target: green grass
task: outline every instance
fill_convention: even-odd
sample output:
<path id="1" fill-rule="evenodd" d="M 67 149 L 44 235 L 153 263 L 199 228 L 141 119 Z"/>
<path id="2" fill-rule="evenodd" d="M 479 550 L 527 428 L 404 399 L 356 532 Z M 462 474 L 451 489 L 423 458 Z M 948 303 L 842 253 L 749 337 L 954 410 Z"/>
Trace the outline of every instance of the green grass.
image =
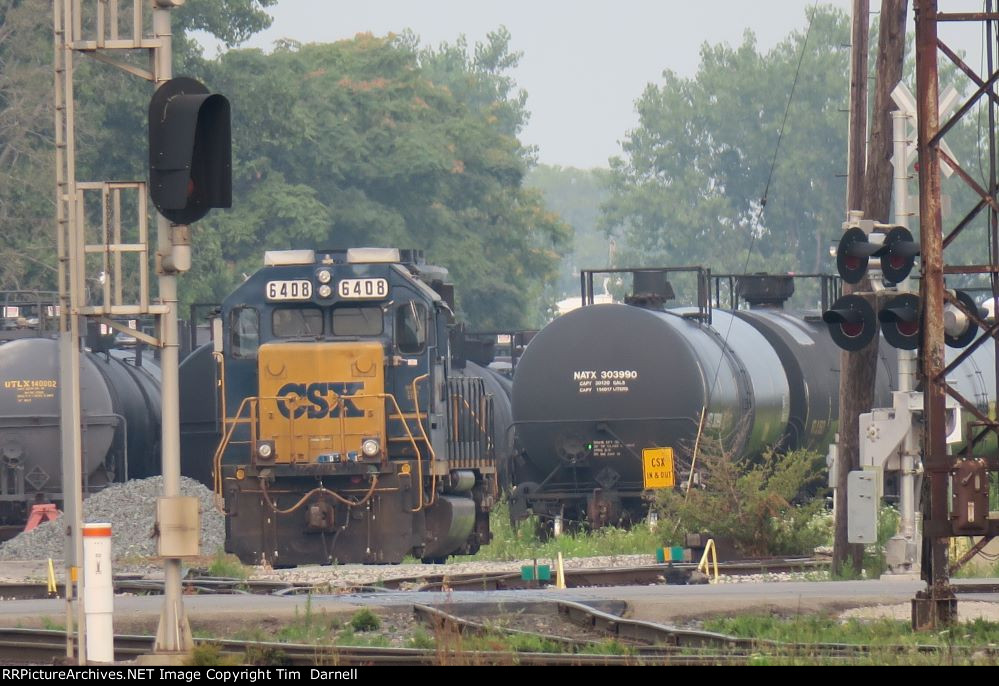
<path id="1" fill-rule="evenodd" d="M 239 656 L 229 655 L 223 653 L 220 645 L 215 643 L 202 643 L 194 647 L 194 649 L 185 664 L 189 666 L 236 666 L 242 664 L 242 660 Z"/>
<path id="2" fill-rule="evenodd" d="M 259 627 L 238 631 L 232 637 L 236 639 L 249 641 L 287 643 L 333 646 L 360 646 L 383 647 L 390 645 L 387 636 L 375 633 L 381 626 L 381 619 L 369 609 L 363 608 L 355 613 L 345 625 L 341 620 L 322 611 L 318 612 L 313 608 L 311 596 L 306 599 L 304 611 L 299 611 L 297 607 L 293 619 L 271 633 L 266 633 Z"/>
<path id="3" fill-rule="evenodd" d="M 367 608 L 363 608 L 354 614 L 350 621 L 350 627 L 355 631 L 360 632 L 364 632 L 376 630 L 380 627 L 381 623 L 377 615 Z"/>
<path id="4" fill-rule="evenodd" d="M 66 628 L 65 624 L 56 621 L 49 617 L 43 617 L 41 620 L 41 628 L 45 630 L 66 632 Z"/>
<path id="5" fill-rule="evenodd" d="M 389 640 L 386 636 L 377 634 L 371 635 L 364 634 L 360 635 L 356 634 L 351 626 L 348 626 L 338 633 L 333 641 L 334 645 L 341 646 L 366 647 L 385 647 L 389 646 Z"/>
<path id="6" fill-rule="evenodd" d="M 559 537 L 542 540 L 537 536 L 538 521 L 533 516 L 522 522 L 515 528 L 511 526 L 507 505 L 504 501 L 494 508 L 490 518 L 490 527 L 493 534 L 492 542 L 482 547 L 472 559 L 505 561 L 531 559 L 555 559 L 560 551 L 565 558 L 631 554 L 643 554 L 654 555 L 657 548 L 662 547 L 665 538 L 658 529 L 652 532 L 644 522 L 629 529 L 607 527 L 591 532 L 566 533 Z M 468 558 L 453 558 L 454 562 Z"/>
<path id="7" fill-rule="evenodd" d="M 249 570 L 234 555 L 226 554 L 222 549 L 217 550 L 208 567 L 208 575 L 215 577 L 233 578 L 244 580 L 250 576 Z"/>
<path id="8" fill-rule="evenodd" d="M 406 643 L 406 647 L 411 648 L 428 650 L 436 647 L 436 642 L 433 637 L 428 634 L 425 628 L 421 627 L 417 627 L 411 634 Z"/>
<path id="9" fill-rule="evenodd" d="M 704 629 L 734 636 L 791 643 L 825 643 L 848 644 L 868 647 L 869 652 L 836 658 L 820 655 L 782 654 L 781 648 L 760 647 L 760 653 L 749 661 L 755 665 L 807 665 L 830 664 L 883 665 L 997 665 L 999 657 L 989 653 L 999 641 L 999 623 L 979 620 L 935 632 L 914 632 L 909 622 L 884 619 L 867 621 L 855 619 L 844 620 L 814 615 L 786 619 L 770 615 L 749 615 L 708 620 L 703 623 Z M 936 646 L 941 649 L 934 651 L 920 650 L 916 646 Z"/>
<path id="10" fill-rule="evenodd" d="M 765 614 L 748 614 L 731 617 L 714 618 L 703 622 L 703 629 L 737 637 L 793 643 L 840 643 L 877 646 L 908 646 L 925 645 L 978 647 L 999 643 L 999 623 L 978 620 L 935 632 L 914 632 L 909 622 L 885 619 L 873 620 L 848 619 L 844 620 L 818 615 L 806 615 L 788 618 Z"/>
<path id="11" fill-rule="evenodd" d="M 985 558 L 971 560 L 954 574 L 952 578 L 994 578 L 999 577 L 999 559 L 990 562 Z M 969 538 L 953 539 L 950 560 L 957 560 L 970 549 L 973 539 Z"/>
<path id="12" fill-rule="evenodd" d="M 875 544 L 865 545 L 862 566 L 862 571 L 860 575 L 855 574 L 850 563 L 846 564 L 839 574 L 830 573 L 831 578 L 835 580 L 850 580 L 859 578 L 876 579 L 887 571 L 887 562 L 885 556 L 885 545 L 897 532 L 900 519 L 900 513 L 892 506 L 882 506 L 878 512 L 877 533 L 877 540 Z"/>
<path id="13" fill-rule="evenodd" d="M 340 620 L 323 612 L 317 612 L 313 609 L 311 595 L 306 600 L 304 611 L 300 612 L 296 606 L 293 619 L 272 633 L 266 633 L 259 626 L 238 631 L 233 634 L 233 638 L 239 640 L 266 642 L 297 643 L 314 644 L 328 644 L 332 642 L 336 633 L 342 626 Z"/>

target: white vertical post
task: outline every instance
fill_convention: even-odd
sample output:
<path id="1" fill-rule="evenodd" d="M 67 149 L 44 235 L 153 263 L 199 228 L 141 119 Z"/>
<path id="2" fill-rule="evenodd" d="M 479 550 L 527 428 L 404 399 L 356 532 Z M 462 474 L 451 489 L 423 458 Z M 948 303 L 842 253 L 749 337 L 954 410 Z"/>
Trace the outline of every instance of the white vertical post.
<path id="1" fill-rule="evenodd" d="M 83 595 L 85 610 L 86 632 L 86 653 L 88 662 L 102 662 L 109 663 L 114 661 L 113 626 L 113 580 L 111 564 L 111 523 L 92 523 L 83 525 L 84 570 L 83 579 Z"/>
<path id="2" fill-rule="evenodd" d="M 910 571 L 918 568 L 915 511 L 915 469 L 919 455 L 919 444 L 915 427 L 911 427 L 903 440 L 900 456 L 899 493 L 900 527 L 899 534 L 907 541 L 905 561 Z M 912 115 L 897 109 L 892 115 L 893 122 L 894 170 L 894 223 L 908 228 L 910 214 L 908 203 L 909 157 L 908 153 L 909 141 L 907 137 L 908 121 Z M 915 389 L 915 375 L 917 371 L 916 353 L 912 351 L 898 350 L 898 390 L 906 393 Z M 912 292 L 911 282 L 908 278 L 898 285 L 898 292 Z"/>
<path id="3" fill-rule="evenodd" d="M 161 444 L 163 479 L 163 499 L 180 496 L 179 376 L 177 303 L 177 271 L 173 269 L 175 249 L 171 222 L 159 214 L 157 220 L 157 263 L 159 275 L 159 298 L 170 310 L 159 317 L 161 348 L 161 389 L 162 397 Z M 155 653 L 188 652 L 194 648 L 181 592 L 181 558 L 164 557 L 164 602 L 154 648 Z M 183 4 L 175 0 L 167 6 L 160 4 L 154 6 L 152 16 L 154 34 L 162 43 L 153 56 L 154 84 L 156 88 L 172 78 L 172 36 L 169 7 Z"/>

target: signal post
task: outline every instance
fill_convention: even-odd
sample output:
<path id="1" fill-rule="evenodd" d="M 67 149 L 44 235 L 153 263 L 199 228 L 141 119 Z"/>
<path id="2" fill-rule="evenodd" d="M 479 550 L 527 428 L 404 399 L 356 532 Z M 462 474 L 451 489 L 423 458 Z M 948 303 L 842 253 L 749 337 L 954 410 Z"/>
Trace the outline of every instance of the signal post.
<path id="1" fill-rule="evenodd" d="M 879 256 L 883 280 L 897 284 L 905 277 L 891 271 L 917 253 L 921 259 L 920 293 L 880 294 L 877 316 L 888 342 L 904 351 L 918 351 L 918 392 L 897 391 L 894 412 L 878 420 L 876 410 L 867 421 L 874 437 L 885 429 L 897 432 L 880 449 L 886 455 L 902 448 L 903 504 L 916 500 L 915 489 L 904 478 L 911 469 L 905 456 L 917 457 L 912 432 L 921 425 L 920 448 L 928 486 L 924 493 L 921 573 L 928 586 L 912 602 L 913 628 L 928 629 L 948 624 L 956 619 L 957 601 L 949 577 L 999 533 L 999 520 L 989 517 L 989 474 L 999 470 L 999 454 L 984 452 L 983 440 L 999 434 L 998 419 L 964 396 L 948 378 L 980 347 L 989 342 L 999 363 L 999 318 L 985 317 L 969 294 L 946 288 L 945 276 L 983 275 L 989 278 L 993 308 L 999 299 L 999 209 L 995 130 L 999 96 L 996 91 L 999 74 L 996 63 L 995 24 L 999 19 L 992 0 L 986 0 L 985 12 L 940 13 L 937 0 L 914 0 L 916 27 L 916 95 L 911 107 L 894 94 L 903 110 L 917 110 L 920 237 L 918 250 L 909 237 L 896 244 L 890 239 L 900 228 L 872 225 L 847 226 L 837 254 L 837 266 L 845 281 L 866 270 L 868 259 Z M 977 106 L 988 107 L 989 182 L 987 190 L 959 165 L 942 138 Z M 823 316 L 836 343 L 848 350 L 859 350 L 873 341 L 877 335 L 873 309 L 861 298 L 845 295 Z M 937 36 L 939 22 L 984 22 L 988 39 L 987 72 L 980 76 Z M 984 218 L 989 238 L 981 253 L 990 255 L 988 264 L 948 265 L 943 251 L 975 220 Z M 941 172 L 955 174 L 980 198 L 977 204 L 945 231 L 942 214 Z M 943 53 L 969 81 L 971 94 L 950 117 L 942 114 L 950 108 L 939 104 L 938 53 Z M 959 560 L 948 560 L 949 538 L 978 536 L 982 538 Z M 899 165 L 905 164 L 896 147 L 896 196 L 905 192 Z M 945 352 L 947 347 L 962 349 L 948 364 Z M 959 453 L 951 456 L 948 445 L 962 444 Z"/>
<path id="2" fill-rule="evenodd" d="M 231 149 L 228 102 L 191 79 L 172 80 L 170 11 L 185 0 L 152 0 L 152 36 L 144 35 L 144 0 L 135 0 L 122 12 L 117 2 L 98 0 L 54 0 L 57 223 L 60 306 L 60 381 L 64 498 L 67 522 L 67 615 L 69 620 L 72 583 L 82 557 L 80 457 L 81 453 L 79 363 L 81 318 L 90 318 L 160 349 L 162 381 L 162 416 L 161 439 L 164 492 L 157 505 L 158 554 L 164 558 L 165 596 L 155 646 L 158 655 L 184 654 L 194 647 L 181 596 L 181 558 L 198 554 L 200 529 L 197 498 L 180 497 L 180 471 L 177 276 L 190 268 L 189 223 L 204 216 L 209 208 L 231 206 Z M 73 64 L 76 53 L 86 55 L 152 82 L 157 89 L 150 106 L 150 194 L 159 213 L 154 257 L 159 289 L 159 299 L 151 300 L 148 286 L 149 240 L 147 222 L 147 182 L 77 182 L 75 164 Z M 100 197 L 102 222 L 99 242 L 87 242 L 88 193 Z M 156 333 L 153 337 L 119 323 L 116 318 L 147 315 L 156 319 Z M 115 51 L 147 50 L 151 59 L 148 71 L 116 59 Z M 96 259 L 106 276 L 98 293 L 92 297 L 86 286 L 86 275 Z M 135 228 L 122 227 L 122 194 L 135 195 Z M 77 644 L 79 663 L 86 662 L 81 620 Z M 71 631 L 67 625 L 67 654 L 72 656 Z M 83 620 L 82 600 L 78 600 L 77 617 Z M 84 27 L 96 34 L 84 36 Z"/>

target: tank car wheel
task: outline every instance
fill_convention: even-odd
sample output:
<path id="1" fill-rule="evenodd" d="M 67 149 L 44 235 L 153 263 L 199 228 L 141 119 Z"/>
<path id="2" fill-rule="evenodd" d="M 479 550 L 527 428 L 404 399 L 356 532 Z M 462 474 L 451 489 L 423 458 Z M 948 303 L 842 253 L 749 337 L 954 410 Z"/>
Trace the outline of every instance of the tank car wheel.
<path id="1" fill-rule="evenodd" d="M 422 564 L 445 564 L 447 560 L 448 556 L 446 554 L 445 556 L 435 557 L 427 557 L 421 558 Z"/>

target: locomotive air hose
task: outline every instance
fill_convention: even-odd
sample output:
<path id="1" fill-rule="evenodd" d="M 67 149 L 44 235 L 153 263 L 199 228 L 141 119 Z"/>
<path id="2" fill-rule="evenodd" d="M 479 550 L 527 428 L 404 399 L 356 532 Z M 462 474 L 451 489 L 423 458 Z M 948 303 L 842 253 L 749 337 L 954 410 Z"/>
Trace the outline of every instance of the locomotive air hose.
<path id="1" fill-rule="evenodd" d="M 368 490 L 362 499 L 358 501 L 353 501 L 343 497 L 333 491 L 321 486 L 311 490 L 304 495 L 295 505 L 287 509 L 279 509 L 271 499 L 267 487 L 267 483 L 265 478 L 260 478 L 262 493 L 268 506 L 277 514 L 291 514 L 303 506 L 305 502 L 315 494 L 320 493 L 330 495 L 337 501 L 349 507 L 352 507 L 364 505 L 373 495 L 378 482 L 378 474 L 372 476 L 371 484 Z"/>

